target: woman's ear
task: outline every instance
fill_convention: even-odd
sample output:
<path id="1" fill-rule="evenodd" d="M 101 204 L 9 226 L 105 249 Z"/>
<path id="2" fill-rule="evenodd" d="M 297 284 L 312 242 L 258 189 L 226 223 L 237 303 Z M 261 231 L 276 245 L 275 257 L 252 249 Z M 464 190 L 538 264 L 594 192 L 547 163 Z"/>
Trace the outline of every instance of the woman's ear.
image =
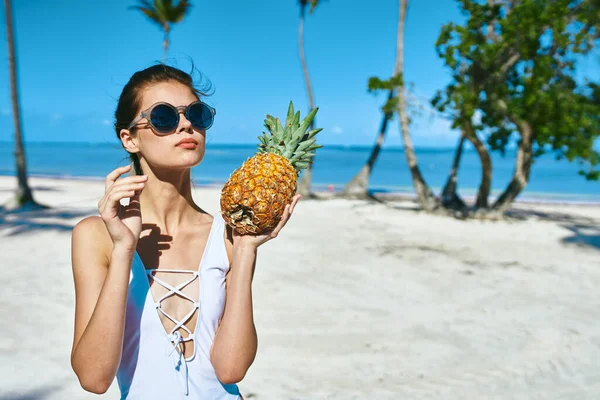
<path id="1" fill-rule="evenodd" d="M 130 130 L 126 129 L 121 129 L 119 135 L 120 139 L 125 150 L 130 153 L 138 153 L 139 149 L 137 143 L 137 138 L 135 134 L 133 134 Z"/>

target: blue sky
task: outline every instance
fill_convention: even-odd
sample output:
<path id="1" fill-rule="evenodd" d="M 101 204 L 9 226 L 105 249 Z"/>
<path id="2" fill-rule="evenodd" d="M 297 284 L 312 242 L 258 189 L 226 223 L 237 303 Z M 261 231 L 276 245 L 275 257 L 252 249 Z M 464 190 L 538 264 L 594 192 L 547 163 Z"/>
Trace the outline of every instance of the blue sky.
<path id="1" fill-rule="evenodd" d="M 24 134 L 26 141 L 72 141 L 118 143 L 111 126 L 117 99 L 123 86 L 131 74 L 160 60 L 162 56 L 162 32 L 138 12 L 127 8 L 134 0 L 106 0 L 99 2 L 64 0 L 49 3 L 45 0 L 13 1 Z M 215 94 L 206 100 L 219 111 L 208 136 L 212 143 L 256 143 L 266 113 L 284 117 L 290 99 L 305 115 L 308 105 L 298 52 L 298 8 L 296 0 L 223 0 L 219 1 L 195 0 L 191 13 L 185 21 L 173 28 L 167 63 L 190 70 L 190 59 L 213 87 Z M 369 4 L 356 0 L 327 0 L 307 19 L 305 26 L 305 47 L 316 103 L 320 107 L 316 125 L 325 129 L 319 135 L 322 144 L 372 145 L 381 117 L 379 107 L 384 100 L 383 95 L 375 96 L 366 91 L 369 76 L 389 77 L 394 67 L 398 10 L 398 0 L 377 0 Z M 455 0 L 411 1 L 408 12 L 405 45 L 405 76 L 427 107 L 430 98 L 449 81 L 449 74 L 435 52 L 434 44 L 443 23 L 462 20 Z M 457 134 L 449 129 L 449 124 L 431 111 L 416 119 L 411 128 L 416 146 L 447 147 L 456 144 Z M 6 34 L 2 9 L 2 34 L 0 45 L 0 141 L 12 140 L 13 133 L 6 51 Z M 386 146 L 401 146 L 397 119 L 389 132 Z"/>

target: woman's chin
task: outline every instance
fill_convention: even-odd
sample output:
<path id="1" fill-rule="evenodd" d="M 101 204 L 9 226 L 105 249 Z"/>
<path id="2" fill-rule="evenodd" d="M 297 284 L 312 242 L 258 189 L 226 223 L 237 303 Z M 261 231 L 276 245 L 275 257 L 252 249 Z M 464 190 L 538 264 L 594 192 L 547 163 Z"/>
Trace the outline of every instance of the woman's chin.
<path id="1" fill-rule="evenodd" d="M 200 164 L 204 157 L 204 151 L 189 151 L 183 154 L 179 154 L 177 158 L 176 156 L 177 161 L 174 160 L 174 164 L 178 164 L 176 166 L 182 169 L 191 168 Z"/>
<path id="2" fill-rule="evenodd" d="M 186 164 L 186 168 L 192 168 L 199 165 L 203 161 L 203 157 L 197 157 L 194 161 Z"/>
<path id="3" fill-rule="evenodd" d="M 202 162 L 202 157 L 198 157 L 193 160 L 179 160 L 179 162 L 167 164 L 165 163 L 160 163 L 155 164 L 155 167 L 160 170 L 167 172 L 168 171 L 184 171 L 192 168 L 198 165 Z"/>

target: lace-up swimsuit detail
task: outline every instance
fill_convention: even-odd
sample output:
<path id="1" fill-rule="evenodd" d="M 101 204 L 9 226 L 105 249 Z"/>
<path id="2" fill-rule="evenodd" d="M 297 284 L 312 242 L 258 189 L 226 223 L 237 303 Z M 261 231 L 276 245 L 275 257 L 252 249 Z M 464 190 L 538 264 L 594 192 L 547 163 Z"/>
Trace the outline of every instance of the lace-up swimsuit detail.
<path id="1" fill-rule="evenodd" d="M 182 292 L 184 288 L 194 282 L 199 275 L 198 271 L 171 269 L 162 268 L 160 269 L 150 269 L 146 270 L 149 279 L 155 282 L 168 290 L 155 304 L 156 310 L 176 324 L 168 333 L 168 337 L 174 346 L 173 350 L 179 349 L 180 353 L 184 355 L 184 348 L 182 343 L 195 340 L 195 333 L 190 330 L 185 324 L 190 320 L 196 311 L 200 308 L 200 303 Z M 168 298 L 175 295 L 179 295 L 182 298 L 192 303 L 193 308 L 179 321 L 162 309 L 162 302 Z M 157 273 L 185 274 L 192 274 L 191 278 L 188 279 L 174 287 L 158 278 Z M 194 359 L 196 346 L 193 346 L 193 355 L 185 359 L 186 363 Z M 186 332 L 187 336 L 183 337 L 179 331 L 180 328 Z"/>
<path id="2" fill-rule="evenodd" d="M 229 269 L 229 262 L 224 241 L 225 222 L 217 213 L 212 223 L 210 233 L 197 271 L 172 268 L 146 269 L 138 253 L 135 253 L 131 270 L 127 304 L 122 358 L 117 377 L 122 399 L 134 400 L 163 399 L 205 399 L 226 400 L 241 399 L 237 385 L 223 384 L 217 378 L 210 359 L 210 351 L 225 306 L 225 277 Z M 178 296 L 192 307 L 180 320 L 164 309 L 165 301 Z M 152 281 L 167 291 L 155 300 L 151 291 Z M 199 288 L 197 301 L 183 290 L 197 283 Z M 186 275 L 181 283 L 174 284 L 168 283 L 173 274 Z M 168 330 L 163 324 L 162 319 L 171 321 L 174 326 Z M 192 356 L 185 357 L 187 346 L 192 346 Z M 196 324 L 190 323 L 197 312 Z"/>

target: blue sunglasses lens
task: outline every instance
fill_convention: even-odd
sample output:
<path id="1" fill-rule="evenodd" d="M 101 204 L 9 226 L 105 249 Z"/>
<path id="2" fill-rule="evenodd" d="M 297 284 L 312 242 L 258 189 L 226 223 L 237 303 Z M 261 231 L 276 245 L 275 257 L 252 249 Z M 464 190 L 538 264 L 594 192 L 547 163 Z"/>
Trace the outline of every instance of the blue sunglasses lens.
<path id="1" fill-rule="evenodd" d="M 204 130 L 208 129 L 212 126 L 213 122 L 214 116 L 210 108 L 206 104 L 202 103 L 193 103 L 189 108 L 186 116 L 193 126 L 194 128 Z"/>
<path id="2" fill-rule="evenodd" d="M 150 120 L 156 131 L 163 133 L 168 133 L 173 131 L 177 126 L 179 122 L 178 113 L 172 108 L 164 104 L 160 104 L 152 109 L 150 116 Z"/>

